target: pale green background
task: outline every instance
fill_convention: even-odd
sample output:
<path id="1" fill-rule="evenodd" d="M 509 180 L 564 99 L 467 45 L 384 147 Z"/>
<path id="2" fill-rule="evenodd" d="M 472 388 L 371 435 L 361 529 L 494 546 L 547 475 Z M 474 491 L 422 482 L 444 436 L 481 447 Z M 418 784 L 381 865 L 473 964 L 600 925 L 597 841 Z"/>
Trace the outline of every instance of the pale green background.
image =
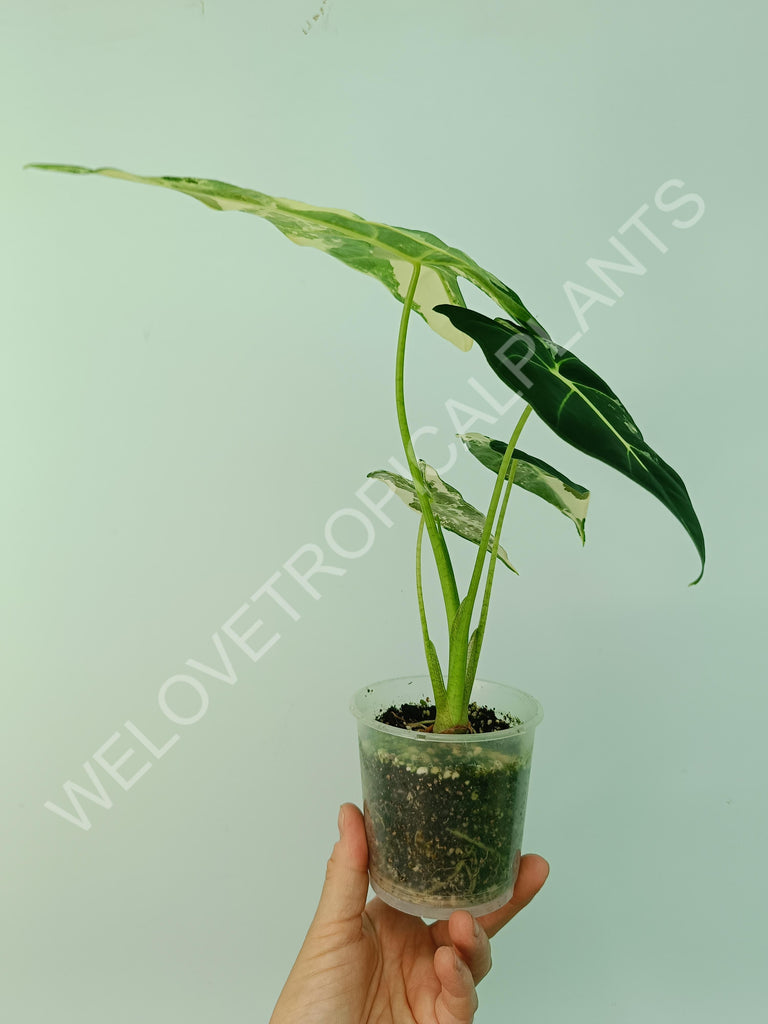
<path id="1" fill-rule="evenodd" d="M 347 696 L 363 683 L 423 669 L 411 571 L 416 517 L 401 506 L 343 577 L 315 577 L 321 601 L 281 580 L 300 621 L 262 603 L 265 637 L 279 628 L 283 638 L 256 666 L 236 653 L 237 686 L 209 679 L 210 709 L 160 761 L 136 754 L 124 771 L 154 765 L 127 793 L 108 781 L 113 808 L 87 806 L 94 826 L 86 833 L 44 809 L 68 779 L 85 782 L 83 763 L 129 719 L 158 743 L 174 731 L 157 709 L 157 690 L 190 659 L 216 665 L 211 634 L 305 542 L 321 543 L 327 517 L 359 502 L 353 492 L 398 449 L 390 381 L 399 308 L 381 286 L 312 251 L 295 248 L 257 218 L 215 214 L 185 198 L 128 184 L 21 171 L 27 161 L 109 164 L 141 173 L 204 175 L 437 233 L 507 280 L 561 342 L 577 328 L 562 283 L 598 284 L 585 261 L 613 255 L 607 239 L 644 203 L 665 255 L 633 231 L 624 237 L 648 273 L 617 278 L 625 293 L 612 307 L 593 305 L 578 353 L 611 381 L 656 447 L 685 477 L 705 528 L 711 557 L 703 584 L 689 591 L 698 563 L 687 537 L 657 501 L 532 425 L 524 444 L 594 490 L 585 551 L 567 522 L 523 494 L 512 504 L 505 539 L 521 578 L 500 572 L 480 674 L 531 689 L 546 706 L 534 763 L 525 845 L 551 859 L 552 876 L 539 899 L 494 942 L 495 970 L 482 986 L 479 1021 L 602 1024 L 757 1021 L 766 1005 L 765 512 L 765 13 L 758 2 L 392 2 L 333 0 L 309 33 L 301 31 L 319 1 L 152 0 L 1 3 L 2 95 L 2 546 L 2 855 L 0 1016 L 19 1023 L 266 1021 L 313 912 L 342 799 L 360 800 L 355 737 Z M 478 350 L 464 356 L 414 321 L 407 372 L 412 424 L 439 428 L 419 449 L 439 465 L 453 433 L 444 399 L 472 402 L 471 375 L 503 397 Z M 686 231 L 653 205 L 655 189 L 672 178 L 704 198 L 706 215 Z M 491 478 L 465 457 L 450 476 L 478 505 L 486 503 Z M 349 523 L 338 539 L 360 543 Z"/>

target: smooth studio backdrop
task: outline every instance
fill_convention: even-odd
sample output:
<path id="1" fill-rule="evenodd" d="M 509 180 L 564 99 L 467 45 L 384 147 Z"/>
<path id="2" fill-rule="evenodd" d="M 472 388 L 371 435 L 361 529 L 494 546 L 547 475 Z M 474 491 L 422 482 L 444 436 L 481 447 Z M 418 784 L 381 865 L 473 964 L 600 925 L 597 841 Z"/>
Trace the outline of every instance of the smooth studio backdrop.
<path id="1" fill-rule="evenodd" d="M 4 3 L 0 4 L 0 80 L 4 102 L 0 205 L 2 515 L 2 842 L 0 884 L 0 1017 L 16 1024 L 266 1021 L 313 913 L 342 800 L 360 800 L 356 740 L 347 698 L 359 685 L 424 669 L 412 573 L 417 516 L 392 500 L 387 527 L 355 492 L 400 449 L 394 413 L 393 361 L 400 308 L 377 282 L 287 241 L 259 218 L 212 212 L 184 197 L 127 183 L 22 170 L 33 160 L 119 167 L 138 173 L 206 176 L 439 234 L 510 284 L 561 344 L 582 331 L 574 350 L 614 386 L 656 449 L 685 477 L 709 542 L 708 572 L 696 588 L 697 556 L 681 528 L 654 498 L 530 423 L 523 445 L 593 490 L 584 550 L 566 519 L 522 492 L 513 496 L 503 538 L 520 578 L 499 569 L 480 674 L 533 691 L 546 708 L 534 756 L 525 846 L 551 860 L 551 879 L 533 905 L 494 940 L 495 969 L 481 987 L 479 1021 L 602 1024 L 756 1021 L 765 1006 L 766 804 L 764 375 L 764 9 L 758 4 L 532 2 L 155 0 Z M 443 466 L 457 428 L 509 436 L 516 412 L 496 413 L 473 379 L 499 404 L 507 398 L 477 349 L 463 355 L 413 317 L 406 370 L 407 399 L 422 458 Z M 492 478 L 462 452 L 449 476 L 474 504 L 486 507 Z M 316 599 L 283 568 L 318 547 L 337 572 L 315 575 Z M 230 645 L 231 669 L 220 655 L 224 623 L 246 632 L 255 648 L 280 634 L 258 663 Z M 609 239 L 619 238 L 644 268 L 603 282 L 588 261 L 621 259 Z M 425 589 L 434 621 L 440 622 L 439 592 L 431 576 Z M 121 760 L 125 789 L 102 766 Z M 469 554 L 454 544 L 462 574 Z"/>

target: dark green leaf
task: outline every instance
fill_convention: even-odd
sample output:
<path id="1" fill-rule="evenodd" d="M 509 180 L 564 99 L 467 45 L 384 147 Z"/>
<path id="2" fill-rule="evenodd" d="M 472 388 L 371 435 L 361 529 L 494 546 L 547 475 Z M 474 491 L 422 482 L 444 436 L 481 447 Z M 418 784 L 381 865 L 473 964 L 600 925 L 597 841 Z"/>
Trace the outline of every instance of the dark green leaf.
<path id="1" fill-rule="evenodd" d="M 445 314 L 457 328 L 475 338 L 492 369 L 504 383 L 523 398 L 555 433 L 572 446 L 616 469 L 657 497 L 679 521 L 691 538 L 701 559 L 701 571 L 694 584 L 704 575 L 705 542 L 699 521 L 682 478 L 648 445 L 633 418 L 610 387 L 573 353 L 506 320 L 490 318 L 462 307 L 441 305 L 435 311 Z"/>

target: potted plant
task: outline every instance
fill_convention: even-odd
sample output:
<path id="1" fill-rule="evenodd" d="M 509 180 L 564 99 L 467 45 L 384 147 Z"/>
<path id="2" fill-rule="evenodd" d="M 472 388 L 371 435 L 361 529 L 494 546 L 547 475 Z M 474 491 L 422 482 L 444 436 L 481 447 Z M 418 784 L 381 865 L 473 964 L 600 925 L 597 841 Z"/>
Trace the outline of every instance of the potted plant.
<path id="1" fill-rule="evenodd" d="M 429 233 L 369 221 L 347 211 L 317 207 L 207 179 L 139 176 L 111 168 L 90 169 L 72 165 L 32 164 L 40 169 L 77 174 L 95 174 L 158 186 L 185 194 L 216 210 L 238 210 L 265 218 L 296 244 L 319 248 L 352 268 L 379 279 L 402 305 L 395 360 L 395 407 L 410 476 L 379 470 L 368 475 L 383 481 L 419 514 L 416 548 L 416 592 L 428 674 L 367 686 L 354 695 L 352 709 L 357 717 L 372 884 L 382 898 L 405 911 L 427 917 L 447 917 L 458 907 L 485 914 L 508 900 L 517 874 L 534 731 L 541 718 L 540 704 L 522 691 L 476 678 L 497 561 L 515 571 L 499 539 L 513 484 L 539 496 L 574 522 L 582 542 L 589 492 L 543 461 L 516 447 L 526 421 L 534 411 L 564 442 L 613 467 L 657 497 L 679 521 L 695 544 L 704 572 L 705 548 L 702 530 L 682 479 L 645 441 L 635 421 L 610 387 L 573 353 L 556 345 L 513 290 L 462 252 Z M 509 440 L 498 440 L 478 434 L 461 435 L 466 449 L 496 476 L 485 516 L 414 452 L 405 406 L 404 379 L 406 337 L 411 312 L 464 352 L 476 343 L 494 374 L 523 400 L 521 413 Z M 447 658 L 441 659 L 430 636 L 422 590 L 422 545 L 426 532 L 442 591 L 449 637 Z M 462 596 L 445 537 L 449 531 L 478 546 L 471 577 Z M 457 279 L 464 278 L 494 300 L 504 315 L 494 319 L 466 308 Z"/>

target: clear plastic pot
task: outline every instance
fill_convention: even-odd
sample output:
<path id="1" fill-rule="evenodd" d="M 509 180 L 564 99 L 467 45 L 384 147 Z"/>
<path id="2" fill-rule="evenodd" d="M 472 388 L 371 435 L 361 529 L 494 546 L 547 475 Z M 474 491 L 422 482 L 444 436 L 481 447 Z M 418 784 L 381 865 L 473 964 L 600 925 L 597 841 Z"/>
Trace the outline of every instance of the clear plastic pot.
<path id="1" fill-rule="evenodd" d="M 518 871 L 535 728 L 543 717 L 541 705 L 530 695 L 503 684 L 476 680 L 471 701 L 518 720 L 508 729 L 490 733 L 464 734 L 433 734 L 381 724 L 375 718 L 390 707 L 433 700 L 428 676 L 414 676 L 384 681 L 356 692 L 350 708 L 357 719 L 365 822 L 369 848 L 369 869 L 372 887 L 381 899 L 403 912 L 432 919 L 447 919 L 455 909 L 466 909 L 477 917 L 503 906 L 511 897 Z"/>

